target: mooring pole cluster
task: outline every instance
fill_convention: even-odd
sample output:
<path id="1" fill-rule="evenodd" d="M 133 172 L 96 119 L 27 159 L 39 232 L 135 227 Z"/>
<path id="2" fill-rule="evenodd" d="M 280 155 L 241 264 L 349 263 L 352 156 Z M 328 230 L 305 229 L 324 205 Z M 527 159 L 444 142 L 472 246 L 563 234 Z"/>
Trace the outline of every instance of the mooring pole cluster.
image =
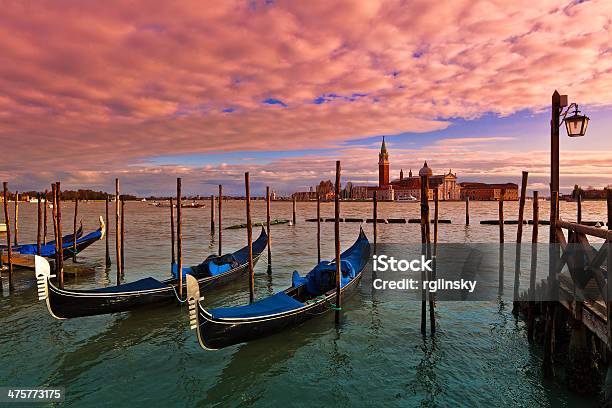
<path id="1" fill-rule="evenodd" d="M 422 254 L 428 258 L 426 259 L 431 259 L 431 240 L 430 229 L 429 206 L 429 178 L 433 175 L 432 171 L 428 166 L 426 160 L 419 172 L 420 180 L 420 187 L 421 215 L 420 219 L 421 229 Z M 421 274 L 421 331 L 422 335 L 426 335 L 427 321 L 427 290 L 424 282 L 432 277 L 422 269 Z M 432 321 L 431 332 L 435 333 L 435 322 Z M 433 299 L 429 298 L 430 308 L 433 309 Z"/>

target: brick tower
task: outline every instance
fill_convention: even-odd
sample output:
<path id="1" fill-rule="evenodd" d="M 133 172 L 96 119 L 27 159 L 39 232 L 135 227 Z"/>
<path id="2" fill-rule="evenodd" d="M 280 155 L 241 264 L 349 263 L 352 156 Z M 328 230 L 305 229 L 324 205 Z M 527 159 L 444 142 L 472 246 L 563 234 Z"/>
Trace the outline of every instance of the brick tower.
<path id="1" fill-rule="evenodd" d="M 380 154 L 379 152 L 379 186 L 381 187 L 389 185 L 389 159 L 384 137 L 383 138 Z"/>

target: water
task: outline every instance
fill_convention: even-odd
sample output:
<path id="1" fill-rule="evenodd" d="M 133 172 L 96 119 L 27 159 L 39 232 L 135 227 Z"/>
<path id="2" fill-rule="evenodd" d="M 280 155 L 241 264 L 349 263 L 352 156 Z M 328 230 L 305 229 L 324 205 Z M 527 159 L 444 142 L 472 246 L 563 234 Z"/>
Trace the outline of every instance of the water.
<path id="1" fill-rule="evenodd" d="M 541 381 L 541 349 L 527 344 L 525 324 L 511 315 L 511 300 L 506 298 L 493 302 L 440 302 L 436 310 L 439 328 L 434 340 L 420 336 L 420 304 L 373 290 L 365 276 L 357 293 L 345 302 L 342 324 L 336 329 L 332 313 L 310 321 L 294 329 L 253 342 L 214 352 L 201 351 L 194 332 L 189 330 L 187 308 L 174 305 L 153 306 L 133 312 L 60 321 L 50 317 L 43 302 L 38 302 L 32 272 L 18 271 L 16 293 L 9 297 L 7 289 L 0 298 L 0 385 L 20 387 L 41 386 L 64 386 L 68 406 L 279 406 L 363 406 L 368 405 L 403 406 L 596 406 L 597 398 L 586 399 L 569 393 L 563 384 Z M 126 204 L 126 282 L 146 276 L 168 277 L 170 258 L 169 209 L 130 202 Z M 288 287 L 293 269 L 306 273 L 316 261 L 316 223 L 307 223 L 304 219 L 316 217 L 316 203 L 298 203 L 298 224 L 272 226 L 273 276 L 268 279 L 264 257 L 256 267 L 255 292 L 258 298 Z M 481 219 L 497 219 L 497 202 L 470 202 L 471 226 L 464 226 L 464 203 L 441 203 L 440 218 L 452 219 L 453 224 L 440 224 L 439 242 L 498 242 L 498 227 L 479 225 Z M 210 236 L 210 207 L 184 210 L 183 228 L 185 265 L 195 264 L 217 249 L 217 239 Z M 78 266 L 93 269 L 96 273 L 66 282 L 69 288 L 91 288 L 115 283 L 115 262 L 109 272 L 104 269 L 104 242 L 96 243 L 80 256 Z M 248 303 L 248 283 L 245 278 L 205 297 L 206 307 Z M 379 224 L 379 242 L 419 242 L 419 224 Z M 20 241 L 35 241 L 36 204 L 20 205 Z M 418 218 L 419 207 L 413 203 L 379 203 L 379 217 Z M 79 209 L 86 233 L 97 227 L 96 216 L 104 214 L 104 203 L 81 203 Z M 224 203 L 224 226 L 245 222 L 244 202 L 228 201 Z M 224 253 L 244 246 L 247 230 L 223 230 Z M 342 217 L 371 217 L 371 203 L 342 203 Z M 605 220 L 605 202 L 587 202 L 582 205 L 584 220 Z M 322 254 L 327 260 L 333 256 L 333 223 L 322 223 Z M 341 229 L 343 248 L 351 244 L 357 236 L 359 223 L 344 223 Z M 291 218 L 291 202 L 273 202 L 273 218 Z M 63 231 L 72 231 L 72 203 L 63 205 Z M 253 221 L 265 221 L 265 204 L 261 201 L 253 203 Z M 574 220 L 575 204 L 562 202 L 561 213 L 563 219 Z M 516 202 L 505 203 L 506 219 L 516 219 L 519 206 Z M 322 204 L 322 216 L 333 217 L 333 203 Z M 516 226 L 506 225 L 506 241 L 515 240 Z M 548 202 L 540 202 L 540 219 L 548 219 Z M 542 225 L 539 240 L 546 242 L 549 230 Z M 524 241 L 530 240 L 532 226 L 524 227 Z M 111 215 L 111 249 L 112 253 L 114 221 Z M 527 203 L 526 213 L 531 219 L 531 202 Z M 371 224 L 366 224 L 366 232 L 371 234 Z"/>

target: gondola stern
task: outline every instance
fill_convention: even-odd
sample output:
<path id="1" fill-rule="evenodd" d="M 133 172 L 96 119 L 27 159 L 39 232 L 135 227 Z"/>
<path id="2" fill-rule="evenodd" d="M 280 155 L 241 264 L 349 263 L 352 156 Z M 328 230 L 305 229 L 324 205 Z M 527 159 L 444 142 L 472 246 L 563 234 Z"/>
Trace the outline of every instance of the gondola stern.
<path id="1" fill-rule="evenodd" d="M 196 278 L 189 274 L 186 275 L 187 297 L 188 307 L 189 311 L 190 327 L 191 330 L 198 328 L 198 308 L 200 297 L 200 291 L 198 282 Z"/>
<path id="2" fill-rule="evenodd" d="M 100 227 L 101 233 L 100 240 L 103 240 L 105 236 L 106 232 L 106 228 L 104 220 L 102 216 L 99 216 Z M 82 220 L 81 222 L 81 228 L 82 226 Z"/>
<path id="3" fill-rule="evenodd" d="M 38 300 L 44 300 L 48 298 L 48 281 L 51 275 L 50 272 L 50 265 L 48 261 L 43 257 L 35 255 L 35 273 L 37 281 Z"/>

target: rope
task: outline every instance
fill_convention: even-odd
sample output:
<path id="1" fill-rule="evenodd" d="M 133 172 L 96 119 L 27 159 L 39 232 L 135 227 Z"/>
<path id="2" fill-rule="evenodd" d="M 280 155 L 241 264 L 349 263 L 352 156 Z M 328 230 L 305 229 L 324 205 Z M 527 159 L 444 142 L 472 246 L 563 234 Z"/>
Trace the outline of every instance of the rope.
<path id="1" fill-rule="evenodd" d="M 172 288 L 176 298 L 180 303 L 186 303 L 187 301 L 187 299 L 183 300 L 181 300 L 178 293 L 177 292 L 175 287 L 171 285 L 171 289 Z"/>

